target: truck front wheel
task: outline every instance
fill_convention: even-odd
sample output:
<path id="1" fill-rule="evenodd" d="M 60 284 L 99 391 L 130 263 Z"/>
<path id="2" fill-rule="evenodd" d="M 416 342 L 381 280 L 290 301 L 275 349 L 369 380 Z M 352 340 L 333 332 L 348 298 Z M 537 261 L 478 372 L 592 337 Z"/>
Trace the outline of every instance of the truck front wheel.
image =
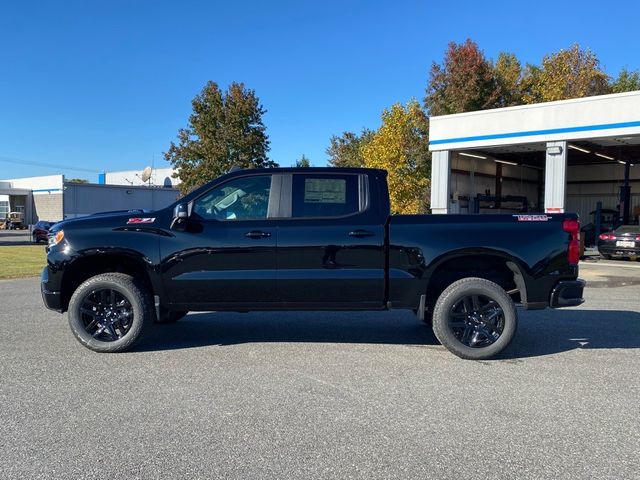
<path id="1" fill-rule="evenodd" d="M 105 273 L 90 278 L 81 284 L 73 294 L 69 303 L 68 316 L 71 329 L 78 341 L 86 347 L 97 352 L 120 352 L 130 349 L 140 338 L 144 329 L 153 319 L 153 308 L 147 290 L 129 275 L 118 273 Z"/>
<path id="2" fill-rule="evenodd" d="M 448 350 L 461 358 L 479 360 L 492 358 L 504 349 L 511 341 L 517 329 L 517 313 L 514 303 L 505 290 L 495 283 L 481 278 L 469 277 L 455 282 L 445 289 L 436 302 L 433 317 L 433 329 L 437 338 Z"/>

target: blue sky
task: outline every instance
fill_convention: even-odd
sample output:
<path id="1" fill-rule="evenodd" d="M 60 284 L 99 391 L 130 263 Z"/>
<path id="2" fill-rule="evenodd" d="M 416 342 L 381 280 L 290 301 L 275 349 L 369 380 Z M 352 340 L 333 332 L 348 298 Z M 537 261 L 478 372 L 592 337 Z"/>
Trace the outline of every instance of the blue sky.
<path id="1" fill-rule="evenodd" d="M 98 170 L 140 169 L 154 161 L 156 166 L 166 166 L 161 154 L 188 120 L 191 100 L 209 79 L 223 86 L 238 80 L 255 90 L 267 112 L 264 119 L 271 142 L 270 157 L 287 167 L 304 153 L 316 165 L 325 165 L 329 136 L 345 131 L 378 126 L 381 109 L 413 97 L 422 99 L 431 62 L 441 60 L 448 41 L 462 42 L 468 37 L 477 41 L 488 57 L 495 58 L 501 50 L 514 52 L 522 61 L 538 63 L 544 54 L 562 49 L 576 42 L 595 51 L 609 74 L 616 74 L 622 66 L 640 69 L 640 37 L 637 33 L 640 1 L 621 1 L 614 4 L 586 1 L 488 2 L 366 1 L 186 1 L 64 1 L 54 2 L 3 2 L 0 7 L 0 178 L 59 173 L 96 180 Z M 55 167 L 29 166 L 27 162 L 43 163 Z"/>

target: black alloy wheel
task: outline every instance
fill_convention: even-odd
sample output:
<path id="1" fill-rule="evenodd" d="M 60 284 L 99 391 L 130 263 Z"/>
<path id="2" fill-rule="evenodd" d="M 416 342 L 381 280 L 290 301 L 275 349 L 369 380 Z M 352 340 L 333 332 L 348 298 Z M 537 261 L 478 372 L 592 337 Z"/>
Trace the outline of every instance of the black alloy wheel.
<path id="1" fill-rule="evenodd" d="M 80 310 L 85 331 L 93 337 L 104 342 L 111 342 L 122 338 L 130 331 L 134 316 L 133 310 L 130 302 L 123 294 L 113 289 L 106 289 L 100 289 L 92 290 L 83 298 Z"/>
<path id="2" fill-rule="evenodd" d="M 433 313 L 433 329 L 434 333 L 443 346 L 456 355 L 464 359 L 483 360 L 492 358 L 508 346 L 515 334 L 517 327 L 517 312 L 513 300 L 501 286 L 489 280 L 470 276 L 457 281 L 448 286 L 437 299 Z"/>
<path id="3" fill-rule="evenodd" d="M 455 337 L 464 345 L 473 348 L 482 348 L 491 345 L 499 339 L 504 329 L 505 322 L 504 311 L 496 301 L 484 295 L 470 295 L 463 297 L 453 304 L 449 312 L 448 324 Z"/>
<path id="4" fill-rule="evenodd" d="M 120 352 L 130 349 L 141 337 L 155 316 L 150 294 L 146 286 L 129 275 L 121 273 L 105 273 L 89 278 L 76 289 L 69 302 L 68 313 L 70 327 L 77 340 L 86 347 L 97 352 Z"/>

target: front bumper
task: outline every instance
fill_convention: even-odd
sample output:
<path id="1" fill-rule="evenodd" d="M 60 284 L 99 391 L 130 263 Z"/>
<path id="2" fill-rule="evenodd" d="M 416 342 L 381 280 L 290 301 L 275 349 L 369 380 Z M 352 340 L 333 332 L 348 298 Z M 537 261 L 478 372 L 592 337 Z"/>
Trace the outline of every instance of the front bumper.
<path id="1" fill-rule="evenodd" d="M 62 313 L 61 304 L 61 298 L 60 291 L 51 290 L 49 284 L 49 276 L 48 267 L 45 267 L 41 274 L 41 292 L 44 304 L 48 309 L 57 311 Z"/>
<path id="2" fill-rule="evenodd" d="M 557 308 L 577 306 L 584 303 L 583 292 L 586 282 L 580 279 L 569 281 L 560 281 L 554 288 L 551 293 L 549 305 L 552 308 Z"/>

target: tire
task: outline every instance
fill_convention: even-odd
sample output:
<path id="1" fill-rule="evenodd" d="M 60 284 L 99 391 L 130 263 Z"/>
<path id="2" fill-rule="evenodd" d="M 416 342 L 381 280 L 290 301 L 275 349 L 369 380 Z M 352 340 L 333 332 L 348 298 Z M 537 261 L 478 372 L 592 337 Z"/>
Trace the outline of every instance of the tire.
<path id="1" fill-rule="evenodd" d="M 175 323 L 181 319 L 188 314 L 188 311 L 169 311 L 161 307 L 160 314 L 160 318 L 155 317 L 155 322 L 159 324 L 171 324 Z"/>
<path id="2" fill-rule="evenodd" d="M 505 290 L 495 283 L 482 278 L 468 277 L 455 282 L 445 289 L 436 302 L 433 315 L 433 326 L 434 334 L 444 347 L 462 359 L 482 360 L 492 358 L 509 345 L 517 329 L 517 312 L 514 303 Z"/>
<path id="3" fill-rule="evenodd" d="M 123 352 L 133 347 L 153 319 L 153 306 L 146 288 L 134 280 L 131 276 L 120 273 L 105 273 L 90 278 L 81 284 L 73 294 L 69 303 L 68 317 L 71 330 L 79 342 L 93 351 L 107 353 Z"/>
<path id="4" fill-rule="evenodd" d="M 613 259 L 612 258 L 612 255 L 606 254 L 604 254 L 602 255 L 604 259 L 609 260 Z"/>

